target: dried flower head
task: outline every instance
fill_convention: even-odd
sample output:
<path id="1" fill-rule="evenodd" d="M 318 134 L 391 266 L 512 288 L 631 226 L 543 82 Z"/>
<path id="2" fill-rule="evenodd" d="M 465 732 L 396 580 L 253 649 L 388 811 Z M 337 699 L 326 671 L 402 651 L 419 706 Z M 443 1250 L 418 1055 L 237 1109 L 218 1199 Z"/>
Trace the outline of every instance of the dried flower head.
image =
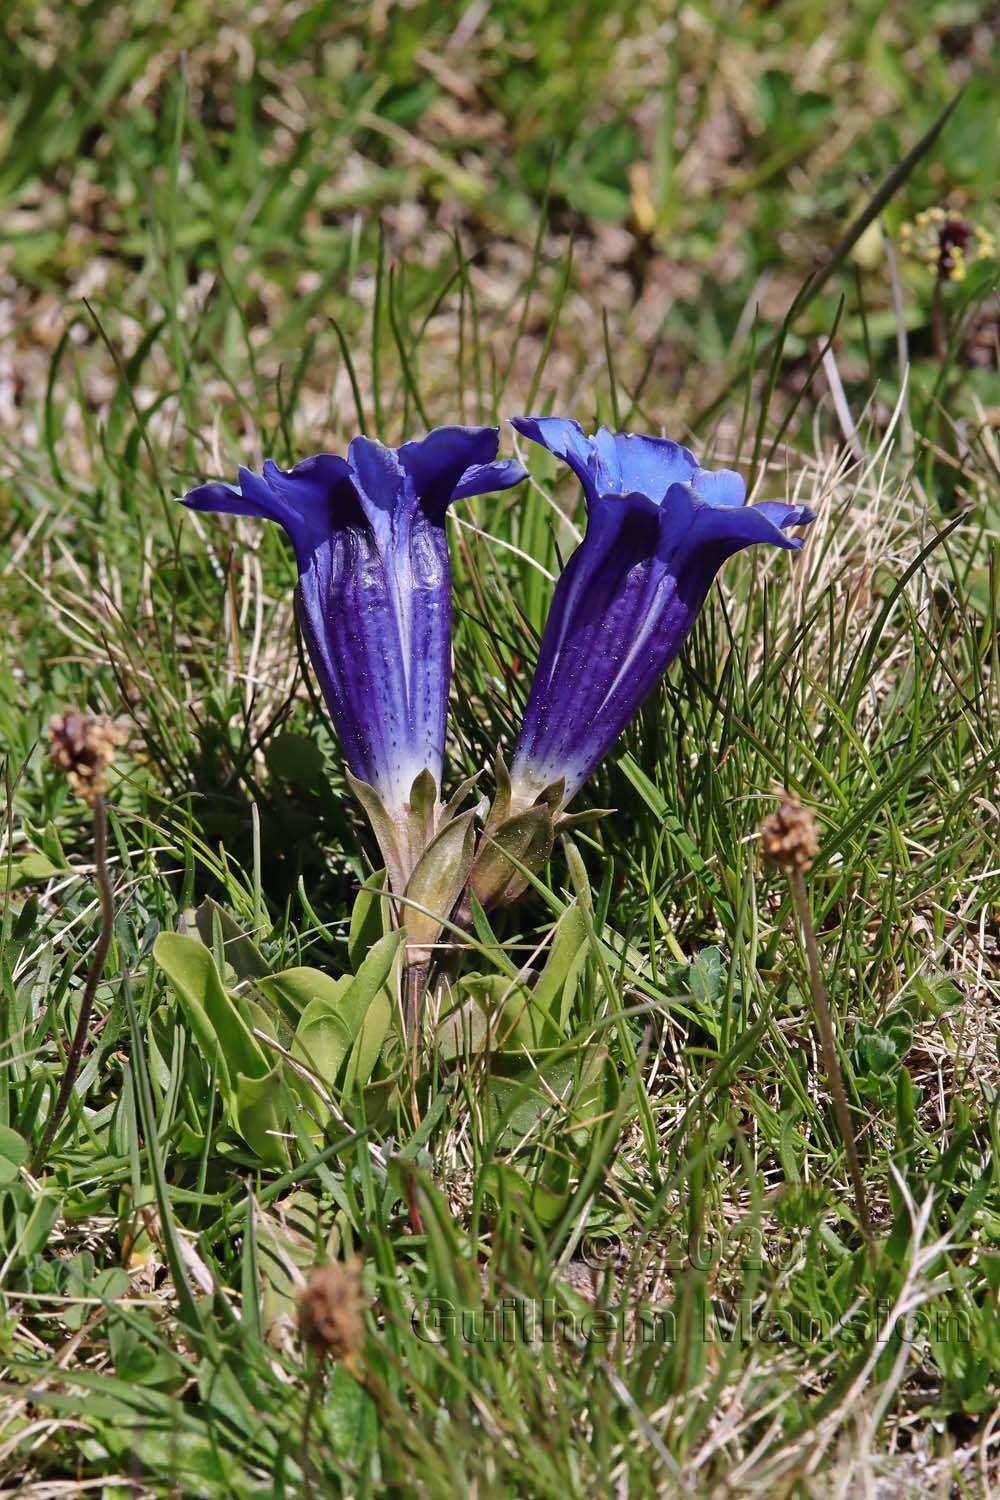
<path id="1" fill-rule="evenodd" d="M 913 220 L 902 225 L 900 236 L 901 249 L 906 256 L 918 260 L 941 281 L 963 281 L 968 265 L 976 261 L 994 257 L 996 253 L 995 239 L 990 231 L 967 220 L 939 205 L 922 211 Z"/>
<path id="2" fill-rule="evenodd" d="M 818 852 L 818 840 L 814 814 L 790 794 L 785 793 L 777 812 L 765 818 L 761 830 L 761 846 L 765 857 L 787 872 L 809 870 Z"/>
<path id="3" fill-rule="evenodd" d="M 52 717 L 49 728 L 50 759 L 55 768 L 65 772 L 72 792 L 92 807 L 106 789 L 106 768 L 114 762 L 117 749 L 127 743 L 128 733 L 124 727 L 107 718 L 88 715 L 72 709 Z"/>
<path id="4" fill-rule="evenodd" d="M 341 1362 L 349 1369 L 353 1368 L 364 1342 L 364 1313 L 367 1303 L 361 1285 L 361 1259 L 356 1256 L 346 1263 L 336 1262 L 314 1268 L 310 1273 L 298 1300 L 298 1319 L 300 1339 L 321 1359 L 332 1358 Z"/>

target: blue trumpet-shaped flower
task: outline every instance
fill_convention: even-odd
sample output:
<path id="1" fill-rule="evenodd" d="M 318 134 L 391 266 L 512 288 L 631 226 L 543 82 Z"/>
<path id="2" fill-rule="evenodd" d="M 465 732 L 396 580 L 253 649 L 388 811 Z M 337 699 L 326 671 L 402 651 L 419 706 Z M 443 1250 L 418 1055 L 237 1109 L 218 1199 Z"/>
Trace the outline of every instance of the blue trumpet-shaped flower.
<path id="1" fill-rule="evenodd" d="M 785 536 L 786 529 L 815 519 L 807 507 L 774 502 L 745 505 L 745 484 L 737 472 L 703 470 L 689 449 L 667 440 L 602 430 L 588 438 L 574 420 L 518 418 L 514 428 L 572 466 L 584 489 L 588 514 L 586 534 L 557 582 L 511 771 L 511 810 L 529 807 L 544 790 L 564 781 L 560 805 L 565 805 L 595 769 L 681 649 L 721 565 L 734 553 L 758 541 L 789 549 L 802 547 L 801 539 Z"/>
<path id="2" fill-rule="evenodd" d="M 267 461 L 262 477 L 240 468 L 238 486 L 210 482 L 189 492 L 184 501 L 192 509 L 240 514 L 278 521 L 290 537 L 297 559 L 299 618 L 311 660 L 343 748 L 353 786 L 370 820 L 383 855 L 392 892 L 405 899 L 408 963 L 421 970 L 465 883 L 473 854 L 472 811 L 458 813 L 458 797 L 444 807 L 439 800 L 451 662 L 451 579 L 444 517 L 451 501 L 509 487 L 526 477 L 516 461 L 496 462 L 498 428 L 442 427 L 395 450 L 361 436 L 350 442 L 346 459 L 326 453 L 307 458 L 287 472 Z"/>
<path id="3" fill-rule="evenodd" d="M 298 566 L 298 601 L 301 630 L 352 775 L 372 787 L 388 810 L 399 811 L 409 800 L 414 781 L 426 769 L 440 786 L 451 663 L 451 578 L 444 517 L 451 501 L 506 488 L 526 477 L 515 461 L 496 462 L 498 428 L 442 427 L 395 450 L 362 436 L 350 442 L 346 459 L 326 453 L 305 459 L 286 472 L 268 460 L 261 477 L 241 467 L 238 486 L 210 482 L 188 492 L 183 502 L 192 509 L 259 517 L 278 522 L 290 536 Z"/>

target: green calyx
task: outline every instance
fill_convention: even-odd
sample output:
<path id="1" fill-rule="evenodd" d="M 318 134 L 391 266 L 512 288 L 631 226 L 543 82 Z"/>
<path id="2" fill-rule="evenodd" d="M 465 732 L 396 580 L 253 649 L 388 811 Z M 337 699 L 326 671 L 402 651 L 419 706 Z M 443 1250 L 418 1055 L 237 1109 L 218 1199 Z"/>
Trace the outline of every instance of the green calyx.
<path id="1" fill-rule="evenodd" d="M 527 887 L 530 875 L 541 871 L 551 855 L 557 825 L 556 820 L 564 792 L 564 783 L 560 781 L 545 788 L 531 805 L 519 808 L 513 801 L 510 775 L 499 751 L 495 760 L 496 792 L 469 878 L 469 887 L 486 910 L 513 902 Z"/>
<path id="2" fill-rule="evenodd" d="M 474 852 L 473 810 L 458 811 L 476 778 L 465 781 L 446 805 L 439 802 L 437 784 L 426 768 L 414 780 L 408 802 L 398 809 L 387 807 L 372 786 L 348 774 L 349 781 L 370 822 L 385 863 L 390 888 L 400 904 L 399 921 L 407 929 L 407 964 L 427 964 L 432 945 L 437 941 L 468 880 Z"/>

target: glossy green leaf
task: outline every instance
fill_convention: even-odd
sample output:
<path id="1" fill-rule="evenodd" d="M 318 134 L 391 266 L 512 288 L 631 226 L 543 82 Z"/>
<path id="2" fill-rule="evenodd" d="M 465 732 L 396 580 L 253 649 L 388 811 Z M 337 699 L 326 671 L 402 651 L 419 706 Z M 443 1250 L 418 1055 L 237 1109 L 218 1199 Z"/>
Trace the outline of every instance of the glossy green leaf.
<path id="1" fill-rule="evenodd" d="M 365 1082 L 373 1069 L 391 1021 L 394 1005 L 393 987 L 387 989 L 404 937 L 398 929 L 373 944 L 355 976 L 335 979 L 316 969 L 305 967 L 288 970 L 261 983 L 262 990 L 269 995 L 281 990 L 287 1001 L 296 1005 L 300 1014 L 292 1051 L 328 1085 L 334 1084 L 345 1061 L 357 1042 L 356 1052 L 352 1055 L 351 1084 Z M 381 1000 L 368 1021 L 376 996 Z"/>
<path id="2" fill-rule="evenodd" d="M 341 1009 L 353 1037 L 359 1034 L 371 1002 L 391 978 L 404 938 L 404 932 L 395 929 L 373 944 L 358 968 L 354 979 L 342 1002 Z"/>
<path id="3" fill-rule="evenodd" d="M 264 1077 L 273 1064 L 255 1037 L 232 997 L 223 985 L 211 953 L 199 940 L 176 933 L 161 933 L 154 944 L 153 955 L 181 1003 L 196 1040 L 206 1059 L 216 1070 L 221 1086 L 230 1093 L 236 1075 L 241 1073 L 248 1077 Z"/>
<path id="4" fill-rule="evenodd" d="M 210 897 L 206 897 L 195 911 L 195 921 L 200 938 L 211 951 L 214 947 L 213 926 L 221 932 L 225 958 L 240 980 L 255 980 L 270 973 L 270 968 L 256 944 L 247 936 L 229 913 Z"/>
<path id="5" fill-rule="evenodd" d="M 493 1055 L 485 1092 L 487 1104 L 492 1111 L 494 1125 L 501 1128 L 504 1137 L 523 1135 L 535 1127 L 542 1117 L 557 1109 L 574 1137 L 586 1137 L 598 1116 L 613 1107 L 618 1079 L 601 1049 L 595 1047 L 581 1055 L 568 1057 L 564 1049 L 552 1049 L 550 1055 L 541 1052 L 530 1059 L 501 1053 Z"/>
<path id="6" fill-rule="evenodd" d="M 534 1014 L 545 1018 L 549 1023 L 543 1032 L 543 1039 L 555 1043 L 565 1034 L 588 952 L 588 938 L 585 920 L 579 906 L 570 906 L 560 917 L 550 951 L 541 975 L 532 992 Z"/>
<path id="7" fill-rule="evenodd" d="M 352 1048 L 344 1076 L 343 1090 L 346 1095 L 352 1095 L 357 1087 L 368 1084 L 380 1056 L 393 1019 L 395 1008 L 391 991 L 387 986 L 382 986 L 373 997 L 366 1013 L 359 1033 Z"/>
<path id="8" fill-rule="evenodd" d="M 292 1054 L 303 1062 L 326 1086 L 332 1086 L 355 1038 L 338 1009 L 339 1002 L 350 987 L 350 978 L 337 981 L 330 980 L 331 995 L 312 999 L 304 1010 L 292 1044 Z M 334 989 L 340 990 L 335 999 L 332 993 Z"/>
<path id="9" fill-rule="evenodd" d="M 17 1180 L 19 1167 L 27 1160 L 28 1154 L 27 1144 L 21 1135 L 6 1125 L 0 1125 L 0 1183 L 11 1182 Z"/>
<path id="10" fill-rule="evenodd" d="M 267 998 L 277 1005 L 297 1029 L 301 1026 L 305 1013 L 314 1002 L 324 1002 L 335 1007 L 353 981 L 350 976 L 333 977 L 321 970 L 308 966 L 298 966 L 269 976 L 259 982 L 258 987 Z"/>
<path id="11" fill-rule="evenodd" d="M 287 1131 L 287 1106 L 282 1064 L 278 1062 L 265 1077 L 237 1076 L 235 1089 L 236 1121 L 240 1133 L 261 1161 L 269 1165 L 286 1166 L 289 1160 L 288 1147 L 284 1138 Z"/>
<path id="12" fill-rule="evenodd" d="M 370 949 L 392 929 L 391 901 L 386 888 L 386 873 L 384 869 L 372 872 L 356 897 L 351 915 L 348 942 L 348 953 L 352 969 L 356 972 Z"/>

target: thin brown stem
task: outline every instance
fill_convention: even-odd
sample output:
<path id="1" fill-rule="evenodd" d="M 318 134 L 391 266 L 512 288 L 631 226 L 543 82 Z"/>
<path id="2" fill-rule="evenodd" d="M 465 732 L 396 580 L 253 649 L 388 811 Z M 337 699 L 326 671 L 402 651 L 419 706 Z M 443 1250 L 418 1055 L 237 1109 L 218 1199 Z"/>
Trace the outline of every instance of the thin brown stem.
<path id="1" fill-rule="evenodd" d="M 101 903 L 101 925 L 95 949 L 88 971 L 77 1024 L 71 1044 L 61 1085 L 56 1100 L 30 1164 L 31 1173 L 36 1176 L 44 1164 L 51 1144 L 66 1113 L 78 1074 L 90 1026 L 96 989 L 101 978 L 112 938 L 114 915 L 112 889 L 107 864 L 107 848 L 108 830 L 106 809 L 103 797 L 99 793 L 94 800 L 94 848 L 96 880 Z"/>
<path id="2" fill-rule="evenodd" d="M 324 1378 L 322 1362 L 316 1361 L 309 1377 L 306 1402 L 303 1413 L 301 1434 L 303 1482 L 303 1500 L 313 1500 L 314 1491 L 313 1480 L 313 1461 L 310 1453 L 311 1431 L 313 1419 Z"/>
<path id="3" fill-rule="evenodd" d="M 820 965 L 819 955 L 804 876 L 801 869 L 789 869 L 788 875 L 795 908 L 807 955 L 815 1016 L 819 1030 L 825 1070 L 832 1097 L 836 1119 L 843 1141 L 860 1224 L 869 1248 L 874 1242 L 854 1132 L 850 1116 L 827 993 Z"/>

